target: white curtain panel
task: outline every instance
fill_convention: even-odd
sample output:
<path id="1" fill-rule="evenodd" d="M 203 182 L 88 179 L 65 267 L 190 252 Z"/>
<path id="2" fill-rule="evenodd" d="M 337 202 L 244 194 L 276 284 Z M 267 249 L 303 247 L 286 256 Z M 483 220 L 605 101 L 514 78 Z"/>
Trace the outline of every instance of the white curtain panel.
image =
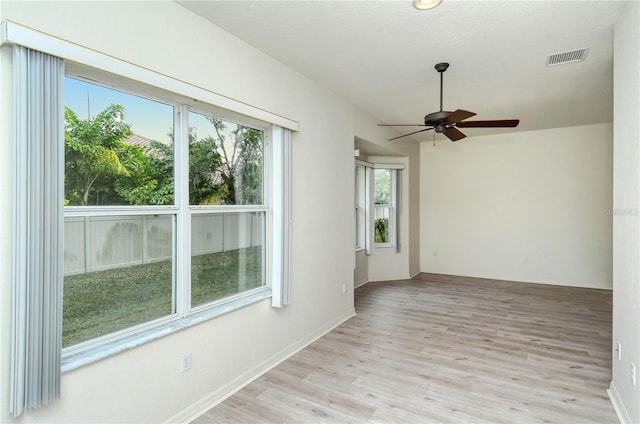
<path id="1" fill-rule="evenodd" d="M 40 407 L 60 397 L 61 336 L 62 330 L 64 161 L 64 61 L 58 58 L 19 46 L 14 45 L 13 50 L 15 163 L 14 182 L 14 248 L 11 377 L 10 411 L 16 418 L 27 409 Z"/>

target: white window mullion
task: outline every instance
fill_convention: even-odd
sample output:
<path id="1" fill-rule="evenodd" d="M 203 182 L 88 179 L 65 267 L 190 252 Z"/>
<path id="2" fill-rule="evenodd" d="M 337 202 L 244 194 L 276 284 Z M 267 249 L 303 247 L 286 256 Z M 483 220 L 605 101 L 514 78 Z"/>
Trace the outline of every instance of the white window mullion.
<path id="1" fill-rule="evenodd" d="M 174 180 L 175 188 L 175 201 L 178 208 L 176 223 L 176 238 L 175 283 L 177 307 L 176 311 L 179 316 L 185 316 L 189 312 L 191 305 L 191 217 L 189 206 L 189 155 L 188 110 L 185 105 L 179 105 L 176 109 L 174 136 L 175 168 Z"/>

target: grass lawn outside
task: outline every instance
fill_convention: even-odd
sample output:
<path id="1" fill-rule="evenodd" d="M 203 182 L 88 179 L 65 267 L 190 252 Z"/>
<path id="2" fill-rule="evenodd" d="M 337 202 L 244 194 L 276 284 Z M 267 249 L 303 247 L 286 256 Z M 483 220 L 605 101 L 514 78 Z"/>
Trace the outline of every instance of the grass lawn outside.
<path id="1" fill-rule="evenodd" d="M 173 271 L 171 261 L 163 261 L 68 276 L 64 277 L 63 324 L 63 348 L 170 315 L 175 312 L 172 308 L 172 293 Z M 197 306 L 261 286 L 263 282 L 262 268 L 263 260 L 262 246 L 258 246 L 230 251 L 196 256 L 192 258 L 192 276 L 191 280 L 192 306 Z"/>

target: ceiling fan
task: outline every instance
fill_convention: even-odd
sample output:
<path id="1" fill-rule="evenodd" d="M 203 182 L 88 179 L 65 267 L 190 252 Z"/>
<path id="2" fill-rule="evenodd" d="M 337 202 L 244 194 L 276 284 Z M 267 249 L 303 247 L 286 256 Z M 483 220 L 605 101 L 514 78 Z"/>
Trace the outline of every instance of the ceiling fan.
<path id="1" fill-rule="evenodd" d="M 411 126 L 430 127 L 389 139 L 389 141 L 426 131 L 434 129 L 436 133 L 442 133 L 452 141 L 457 141 L 467 136 L 456 128 L 469 128 L 474 127 L 487 128 L 510 127 L 516 127 L 519 123 L 519 119 L 500 120 L 466 121 L 464 120 L 476 115 L 476 113 L 470 111 L 459 109 L 452 112 L 443 110 L 443 74 L 449 66 L 449 63 L 437 63 L 434 68 L 440 73 L 440 111 L 427 114 L 424 118 L 424 124 L 377 124 L 380 126 Z"/>

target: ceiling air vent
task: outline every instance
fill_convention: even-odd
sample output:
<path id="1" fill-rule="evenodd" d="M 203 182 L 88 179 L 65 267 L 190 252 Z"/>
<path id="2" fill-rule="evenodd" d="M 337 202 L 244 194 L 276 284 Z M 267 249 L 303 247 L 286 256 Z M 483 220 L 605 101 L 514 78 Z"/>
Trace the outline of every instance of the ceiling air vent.
<path id="1" fill-rule="evenodd" d="M 576 50 L 551 54 L 547 56 L 546 66 L 548 67 L 553 66 L 571 63 L 585 61 L 589 48 L 584 48 Z"/>

